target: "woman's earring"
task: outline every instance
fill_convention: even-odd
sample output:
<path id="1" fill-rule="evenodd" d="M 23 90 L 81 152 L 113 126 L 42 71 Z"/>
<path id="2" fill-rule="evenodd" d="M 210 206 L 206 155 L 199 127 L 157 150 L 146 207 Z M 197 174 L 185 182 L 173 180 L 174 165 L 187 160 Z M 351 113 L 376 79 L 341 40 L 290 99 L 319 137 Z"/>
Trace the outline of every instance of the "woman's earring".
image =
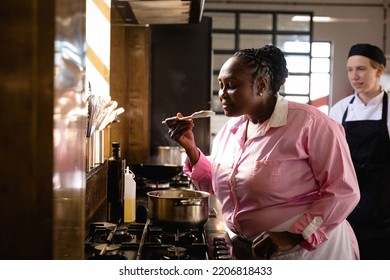
<path id="1" fill-rule="evenodd" d="M 262 98 L 263 94 L 262 91 L 261 93 L 260 91 L 259 96 L 261 96 Z"/>

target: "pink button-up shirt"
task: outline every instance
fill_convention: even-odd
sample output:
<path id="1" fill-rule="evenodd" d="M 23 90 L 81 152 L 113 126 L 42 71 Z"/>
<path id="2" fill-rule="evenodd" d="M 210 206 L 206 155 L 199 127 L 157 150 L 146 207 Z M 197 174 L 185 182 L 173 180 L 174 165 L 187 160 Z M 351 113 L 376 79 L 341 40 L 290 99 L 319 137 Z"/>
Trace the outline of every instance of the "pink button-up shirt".
<path id="1" fill-rule="evenodd" d="M 276 106 L 271 118 L 262 124 L 255 135 L 245 141 L 248 118 L 244 116 L 232 118 L 225 124 L 215 138 L 211 155 L 206 157 L 202 152 L 197 163 L 191 167 L 187 161 L 184 170 L 191 178 L 198 189 L 215 194 L 222 203 L 222 213 L 229 228 L 234 232 L 250 240 L 264 231 L 273 229 L 286 221 L 293 219 L 286 230 L 292 233 L 302 234 L 305 240 L 301 245 L 311 251 L 328 239 L 328 234 L 344 220 L 357 204 L 360 196 L 356 177 L 342 126 L 337 123 L 315 108 L 307 105 L 288 101 L 278 95 Z"/>

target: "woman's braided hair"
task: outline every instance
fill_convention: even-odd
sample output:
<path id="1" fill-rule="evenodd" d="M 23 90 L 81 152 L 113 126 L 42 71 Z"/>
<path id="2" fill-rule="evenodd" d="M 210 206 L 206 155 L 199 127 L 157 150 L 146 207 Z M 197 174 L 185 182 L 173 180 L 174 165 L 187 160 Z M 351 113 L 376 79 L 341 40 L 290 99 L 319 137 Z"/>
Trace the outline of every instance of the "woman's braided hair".
<path id="1" fill-rule="evenodd" d="M 239 58 L 238 59 L 243 65 L 247 67 L 256 69 L 252 76 L 253 81 L 258 77 L 264 76 L 265 77 L 269 76 L 269 84 L 273 94 L 275 94 L 279 91 L 281 86 L 285 83 L 286 79 L 288 76 L 288 70 L 286 65 L 286 61 L 283 53 L 280 49 L 275 46 L 271 45 L 267 45 L 263 47 L 256 49 L 255 48 L 249 49 L 244 49 L 237 52 L 232 56 Z"/>

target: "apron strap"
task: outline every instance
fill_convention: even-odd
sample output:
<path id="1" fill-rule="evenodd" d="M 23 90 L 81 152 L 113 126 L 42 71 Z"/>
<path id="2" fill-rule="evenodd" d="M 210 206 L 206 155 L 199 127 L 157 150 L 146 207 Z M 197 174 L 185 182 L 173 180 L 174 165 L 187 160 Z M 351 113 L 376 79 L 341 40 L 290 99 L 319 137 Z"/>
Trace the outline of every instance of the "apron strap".
<path id="1" fill-rule="evenodd" d="M 348 110 L 348 106 L 347 107 L 343 115 L 342 122 L 343 124 L 345 122 Z M 355 98 L 355 95 L 354 95 L 348 105 L 350 104 L 352 104 Z"/>
<path id="2" fill-rule="evenodd" d="M 383 101 L 382 104 L 383 102 L 382 117 L 382 121 L 384 121 L 387 125 L 387 114 L 388 108 L 387 93 L 388 92 L 384 91 Z"/>

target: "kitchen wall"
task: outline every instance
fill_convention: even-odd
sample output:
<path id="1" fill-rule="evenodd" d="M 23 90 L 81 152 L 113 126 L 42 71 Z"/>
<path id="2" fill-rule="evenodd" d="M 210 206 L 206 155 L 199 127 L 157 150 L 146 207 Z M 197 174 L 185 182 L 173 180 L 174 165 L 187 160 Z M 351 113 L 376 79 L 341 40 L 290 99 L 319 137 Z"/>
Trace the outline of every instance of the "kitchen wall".
<path id="1" fill-rule="evenodd" d="M 352 89 L 349 84 L 345 67 L 347 56 L 350 46 L 357 43 L 369 43 L 377 45 L 383 49 L 386 54 L 390 54 L 390 39 L 389 35 L 390 29 L 387 24 L 390 22 L 390 15 L 387 15 L 388 1 L 376 0 L 332 0 L 328 1 L 316 0 L 280 1 L 250 0 L 242 1 L 206 0 L 205 9 L 255 10 L 288 11 L 313 12 L 315 16 L 327 16 L 336 18 L 337 22 L 322 23 L 324 22 L 314 22 L 313 31 L 313 41 L 327 41 L 331 42 L 333 46 L 332 53 L 333 59 L 331 67 L 331 73 L 332 79 L 330 101 L 331 105 L 347 95 L 351 93 Z M 211 126 L 211 132 L 215 134 L 226 120 L 225 116 L 217 116 L 212 119 Z"/>

